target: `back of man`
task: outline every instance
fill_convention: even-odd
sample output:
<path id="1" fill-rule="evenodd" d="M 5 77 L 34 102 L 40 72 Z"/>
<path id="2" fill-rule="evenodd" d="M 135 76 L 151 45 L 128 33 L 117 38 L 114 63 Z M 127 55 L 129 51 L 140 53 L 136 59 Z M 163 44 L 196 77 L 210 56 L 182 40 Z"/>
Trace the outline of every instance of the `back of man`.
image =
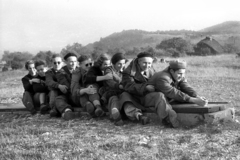
<path id="1" fill-rule="evenodd" d="M 155 73 L 155 75 L 149 79 L 148 83 L 151 85 L 155 86 L 155 90 L 158 92 L 162 92 L 169 100 L 172 99 L 176 101 L 182 102 L 186 102 L 190 100 L 188 99 L 191 97 L 196 97 L 197 95 L 196 91 L 188 84 L 184 76 L 180 81 L 175 81 L 172 76 L 169 70 L 169 67 L 162 71 Z"/>

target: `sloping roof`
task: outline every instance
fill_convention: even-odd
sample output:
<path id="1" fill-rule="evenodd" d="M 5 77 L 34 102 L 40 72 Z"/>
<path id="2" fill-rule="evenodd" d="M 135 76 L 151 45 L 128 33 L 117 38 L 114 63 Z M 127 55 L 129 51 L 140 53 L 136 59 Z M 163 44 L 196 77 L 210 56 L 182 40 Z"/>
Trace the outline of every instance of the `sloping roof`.
<path id="1" fill-rule="evenodd" d="M 200 46 L 198 45 L 202 43 L 210 47 L 215 50 L 215 51 L 219 53 L 223 53 L 223 49 L 221 45 L 214 39 L 209 37 L 206 37 L 206 38 L 200 41 L 200 43 L 199 41 L 197 45 Z"/>

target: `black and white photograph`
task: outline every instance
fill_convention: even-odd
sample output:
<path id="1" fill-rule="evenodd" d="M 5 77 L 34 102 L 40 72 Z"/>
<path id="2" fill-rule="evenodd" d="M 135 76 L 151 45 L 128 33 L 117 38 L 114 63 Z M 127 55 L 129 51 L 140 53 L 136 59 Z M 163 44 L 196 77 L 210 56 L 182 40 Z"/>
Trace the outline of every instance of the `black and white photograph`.
<path id="1" fill-rule="evenodd" d="M 112 0 L 0 0 L 0 160 L 240 160 L 240 1 L 236 0 Z"/>

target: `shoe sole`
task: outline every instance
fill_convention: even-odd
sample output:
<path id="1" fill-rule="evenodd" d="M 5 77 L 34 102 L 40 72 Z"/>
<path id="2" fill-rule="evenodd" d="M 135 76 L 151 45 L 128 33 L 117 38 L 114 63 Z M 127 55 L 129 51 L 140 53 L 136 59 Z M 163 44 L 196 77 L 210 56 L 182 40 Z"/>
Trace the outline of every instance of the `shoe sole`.
<path id="1" fill-rule="evenodd" d="M 66 112 L 65 114 L 64 112 L 63 118 L 66 120 L 70 120 L 75 119 L 75 113 L 73 112 Z"/>
<path id="2" fill-rule="evenodd" d="M 112 117 L 115 121 L 116 120 L 120 118 L 120 114 L 118 109 L 117 108 L 113 108 L 111 111 Z"/>
<path id="3" fill-rule="evenodd" d="M 104 115 L 104 111 L 100 109 L 96 109 L 95 111 L 95 115 L 98 117 L 100 117 Z"/>
<path id="4" fill-rule="evenodd" d="M 48 112 L 50 108 L 47 106 L 43 106 L 45 107 L 40 108 L 40 113 L 43 114 L 49 113 Z"/>

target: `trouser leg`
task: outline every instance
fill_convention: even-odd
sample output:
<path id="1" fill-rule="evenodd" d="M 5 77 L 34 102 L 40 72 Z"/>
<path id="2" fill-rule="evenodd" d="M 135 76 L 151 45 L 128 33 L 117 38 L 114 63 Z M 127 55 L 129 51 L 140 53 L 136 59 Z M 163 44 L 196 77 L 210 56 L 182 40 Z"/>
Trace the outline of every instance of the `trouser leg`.
<path id="1" fill-rule="evenodd" d="M 51 90 L 49 94 L 49 105 L 51 109 L 54 109 L 55 107 L 55 100 L 58 95 L 58 91 L 54 90 Z"/>
<path id="2" fill-rule="evenodd" d="M 46 94 L 44 93 L 40 93 L 39 96 L 40 105 L 43 104 L 47 103 L 46 102 Z"/>
<path id="3" fill-rule="evenodd" d="M 168 103 L 163 93 L 159 92 L 154 92 L 147 94 L 142 100 L 142 104 L 147 107 L 150 107 L 150 109 L 155 109 L 153 110 L 157 113 L 161 120 L 168 116 L 168 111 L 173 109 L 172 108 L 171 105 Z"/>
<path id="4" fill-rule="evenodd" d="M 108 110 L 110 114 L 109 115 L 110 118 L 116 119 L 120 118 L 120 114 L 121 108 L 119 102 L 119 98 L 117 96 L 113 96 L 109 98 L 108 105 Z"/>
<path id="5" fill-rule="evenodd" d="M 71 105 L 70 106 L 68 98 L 64 95 L 59 95 L 61 96 L 57 96 L 55 102 L 55 106 L 56 108 L 61 114 L 64 113 L 64 112 L 67 108 L 73 111 L 73 109 Z"/>
<path id="6" fill-rule="evenodd" d="M 24 105 L 27 109 L 27 111 L 28 109 L 31 113 L 35 111 L 36 113 L 36 110 L 34 106 L 33 97 L 33 95 L 29 92 L 25 91 L 23 94 L 23 96 L 22 101 Z"/>
<path id="7" fill-rule="evenodd" d="M 124 111 L 127 117 L 131 120 L 139 120 L 137 118 L 137 114 L 142 114 L 142 111 L 134 106 L 131 102 L 127 102 L 122 106 L 124 107 Z"/>

